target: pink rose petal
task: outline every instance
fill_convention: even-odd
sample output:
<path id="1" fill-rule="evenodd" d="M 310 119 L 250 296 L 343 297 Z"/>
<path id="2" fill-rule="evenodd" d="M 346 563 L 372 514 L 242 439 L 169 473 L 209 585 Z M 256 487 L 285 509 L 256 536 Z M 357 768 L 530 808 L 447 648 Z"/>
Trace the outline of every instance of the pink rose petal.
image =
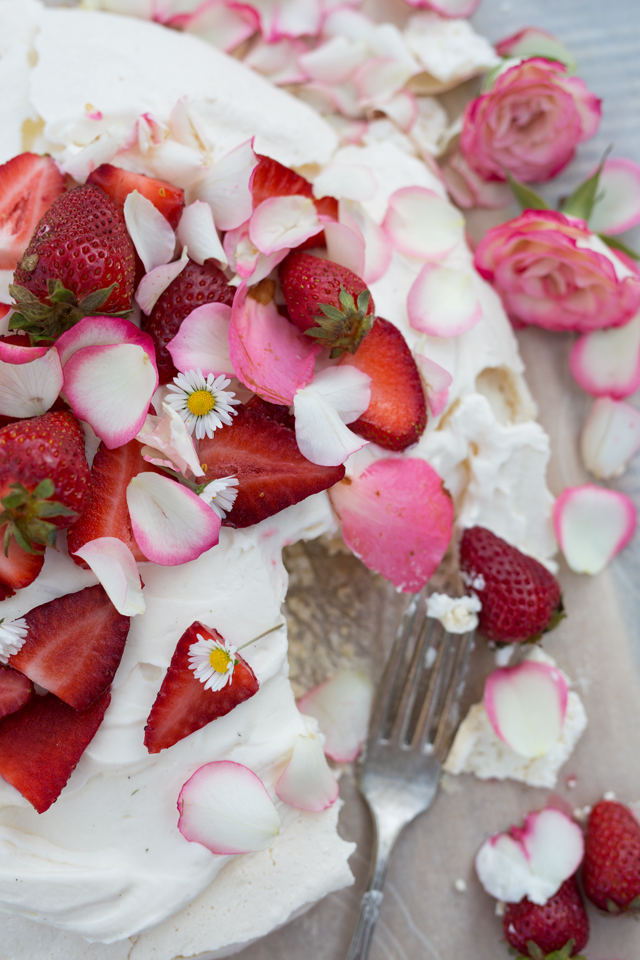
<path id="1" fill-rule="evenodd" d="M 64 392 L 76 416 L 88 423 L 110 450 L 122 445 L 136 436 L 144 423 L 150 401 L 158 384 L 158 375 L 155 363 L 142 346 L 128 343 L 86 347 L 74 353 L 64 366 Z"/>
<path id="2" fill-rule="evenodd" d="M 544 905 L 560 888 L 563 882 L 575 873 L 584 856 L 584 838 L 581 828 L 558 809 L 548 807 L 526 815 L 524 828 L 512 827 L 508 833 L 496 834 L 486 841 L 479 850 L 475 863 L 477 874 L 484 888 L 490 895 L 507 902 L 518 902 L 525 896 L 534 903 Z"/>
<path id="3" fill-rule="evenodd" d="M 362 236 L 341 223 L 333 222 L 324 224 L 324 232 L 327 249 L 327 255 L 329 260 L 347 268 L 357 275 L 364 278 L 366 249 Z"/>
<path id="4" fill-rule="evenodd" d="M 184 421 L 177 411 L 164 402 L 162 406 L 163 417 L 148 415 L 137 438 L 143 445 L 142 454 L 145 460 L 176 470 L 186 476 L 204 477 L 204 473 L 198 459 L 194 443 Z M 158 462 L 156 451 L 160 452 L 166 458 Z"/>
<path id="5" fill-rule="evenodd" d="M 359 203 L 343 199 L 339 203 L 339 220 L 341 224 L 347 227 L 360 237 L 364 247 L 364 267 L 362 272 L 356 271 L 358 276 L 361 276 L 365 283 L 370 284 L 380 279 L 386 272 L 391 261 L 392 247 L 383 229 L 370 217 Z M 331 225 L 326 223 L 324 232 Z"/>
<path id="6" fill-rule="evenodd" d="M 481 0 L 407 0 L 408 4 L 413 7 L 421 9 L 430 9 L 434 10 L 442 16 L 450 18 L 464 18 L 471 16 L 479 7 Z"/>
<path id="7" fill-rule="evenodd" d="M 211 207 L 203 201 L 197 200 L 184 209 L 177 230 L 177 237 L 181 245 L 186 246 L 189 258 L 202 266 L 206 259 L 213 258 L 226 265 L 227 259 L 215 225 Z"/>
<path id="8" fill-rule="evenodd" d="M 405 90 L 401 90 L 389 100 L 378 104 L 378 109 L 389 117 L 403 132 L 408 133 L 413 126 L 418 116 L 419 110 L 417 101 L 415 95 L 409 91 Z"/>
<path id="9" fill-rule="evenodd" d="M 153 341 L 149 335 L 143 332 L 131 321 L 121 318 L 98 316 L 89 316 L 82 319 L 69 330 L 61 335 L 56 342 L 56 346 L 63 368 L 67 362 L 78 350 L 88 347 L 126 343 L 137 345 L 145 349 L 155 366 L 155 349 Z"/>
<path id="10" fill-rule="evenodd" d="M 453 501 L 443 487 L 441 478 L 425 461 L 416 458 L 383 459 L 374 463 L 357 478 L 346 478 L 330 490 L 331 501 L 343 524 L 343 537 L 348 547 L 370 568 L 382 574 L 403 592 L 416 592 L 422 588 L 434 572 L 443 557 L 451 538 L 453 519 Z"/>
<path id="11" fill-rule="evenodd" d="M 516 666 L 497 669 L 486 678 L 484 690 L 484 706 L 496 735 L 521 756 L 531 758 L 543 756 L 557 743 L 560 737 L 566 711 L 568 692 L 567 683 L 558 669 L 546 664 L 533 661 L 526 661 Z"/>
<path id="12" fill-rule="evenodd" d="M 249 222 L 249 237 L 258 250 L 268 256 L 279 251 L 296 247 L 307 239 L 317 234 L 321 228 L 316 209 L 312 200 L 306 197 L 294 195 L 268 198 L 258 205 Z"/>
<path id="13" fill-rule="evenodd" d="M 142 261 L 147 273 L 159 266 L 167 263 L 173 258 L 176 240 L 174 231 L 163 215 L 150 200 L 135 190 L 127 195 L 124 205 L 124 214 L 127 230 Z"/>
<path id="14" fill-rule="evenodd" d="M 572 347 L 569 359 L 570 371 L 579 386 L 588 393 L 596 397 L 608 396 L 614 399 L 621 399 L 635 392 L 640 386 L 640 313 L 626 324 L 615 328 L 589 333 L 578 338 Z"/>
<path id="15" fill-rule="evenodd" d="M 236 148 L 218 162 L 212 168 L 194 189 L 195 198 L 207 202 L 212 209 L 216 226 L 224 231 L 236 228 L 249 219 L 253 210 L 253 200 L 251 190 L 251 178 L 258 161 L 252 146 L 252 141 L 248 141 Z"/>
<path id="16" fill-rule="evenodd" d="M 196 308 L 184 319 L 176 336 L 167 344 L 167 348 L 177 369 L 181 372 L 200 368 L 205 377 L 210 373 L 236 376 L 229 355 L 229 329 L 231 318 L 231 307 L 221 303 L 208 303 Z"/>
<path id="17" fill-rule="evenodd" d="M 618 476 L 623 473 L 628 464 L 640 449 L 640 411 L 628 404 L 606 397 L 595 399 L 582 431 L 580 447 L 583 462 L 586 468 L 598 479 L 607 479 Z"/>
<path id="18" fill-rule="evenodd" d="M 43 356 L 28 363 L 17 364 L 0 361 L 0 414 L 11 417 L 33 417 L 42 415 L 53 405 L 63 387 L 63 373 L 58 352 L 55 347 L 47 350 Z"/>
<path id="19" fill-rule="evenodd" d="M 375 689 L 373 684 L 367 676 L 354 670 L 344 670 L 308 691 L 298 702 L 299 712 L 317 719 L 321 731 L 326 739 L 324 750 L 327 756 L 337 762 L 351 762 L 356 759 L 366 738 Z"/>
<path id="20" fill-rule="evenodd" d="M 575 60 L 566 47 L 550 34 L 536 27 L 527 27 L 515 34 L 499 42 L 496 46 L 496 51 L 499 56 L 506 58 L 515 58 L 544 57 L 550 60 L 556 60 L 575 69 Z"/>
<path id="21" fill-rule="evenodd" d="M 335 161 L 326 165 L 313 183 L 313 195 L 318 199 L 329 196 L 338 199 L 344 198 L 355 201 L 365 201 L 370 200 L 375 196 L 378 186 L 374 175 L 370 168 L 363 164 L 348 164 Z"/>
<path id="22" fill-rule="evenodd" d="M 141 473 L 132 479 L 127 489 L 127 501 L 134 537 L 146 557 L 153 562 L 166 566 L 174 566 L 194 560 L 218 543 L 221 522 L 219 516 L 195 493 L 171 479 L 154 473 Z"/>
<path id="23" fill-rule="evenodd" d="M 258 28 L 258 17 L 249 6 L 240 4 L 236 7 L 229 5 L 222 0 L 208 0 L 199 5 L 192 14 L 187 14 L 183 26 L 184 30 L 197 36 L 226 52 L 234 50 L 238 45 L 251 37 Z"/>
<path id="24" fill-rule="evenodd" d="M 122 123 L 116 123 L 73 156 L 60 165 L 64 173 L 68 173 L 77 183 L 85 183 L 90 173 L 102 164 L 111 162 L 123 144 L 127 134 L 127 127 Z"/>
<path id="25" fill-rule="evenodd" d="M 184 246 L 180 259 L 157 267 L 145 275 L 140 282 L 135 294 L 136 301 L 145 315 L 150 315 L 157 301 L 162 294 L 183 270 L 188 262 L 187 250 Z"/>
<path id="26" fill-rule="evenodd" d="M 291 759 L 276 784 L 275 791 L 279 799 L 298 809 L 316 812 L 326 809 L 334 803 L 338 796 L 339 790 L 338 783 L 328 765 L 320 742 L 316 738 L 300 735 L 296 738 Z"/>
<path id="27" fill-rule="evenodd" d="M 232 761 L 217 761 L 202 765 L 183 786 L 178 799 L 179 822 L 178 828 L 187 841 L 203 844 L 214 854 L 227 855 L 247 853 L 270 848 L 280 831 L 280 817 L 261 779 L 247 767 Z"/>
<path id="28" fill-rule="evenodd" d="M 346 461 L 350 455 L 369 443 L 347 428 L 344 424 L 356 421 L 369 406 L 371 393 L 371 377 L 351 365 L 329 367 L 319 373 L 309 385 L 297 391 L 294 398 L 296 440 L 301 453 L 311 462 L 326 466 L 336 466 Z"/>
<path id="29" fill-rule="evenodd" d="M 443 259 L 463 238 L 464 218 L 450 203 L 431 190 L 420 187 L 406 187 L 395 191 L 390 198 L 389 207 L 382 225 L 387 236 L 396 249 L 411 256 L 435 260 Z"/>
<path id="30" fill-rule="evenodd" d="M 553 514 L 554 528 L 558 542 L 568 565 L 574 572 L 594 575 L 602 571 L 612 558 L 628 544 L 634 534 L 637 522 L 637 512 L 632 500 L 621 492 L 590 484 L 565 489 L 555 502 Z"/>
<path id="31" fill-rule="evenodd" d="M 297 331 L 295 327 L 279 314 L 274 301 L 263 304 L 247 294 L 246 284 L 242 284 L 238 289 L 233 305 L 229 333 L 229 353 L 236 376 L 251 390 L 272 403 L 291 405 L 297 390 L 305 386 L 312 378 L 315 361 L 319 348 Z"/>
<path id="32" fill-rule="evenodd" d="M 415 360 L 426 388 L 429 408 L 433 416 L 438 416 L 447 407 L 449 388 L 453 380 L 452 375 L 442 367 L 427 357 L 417 354 Z"/>
<path id="33" fill-rule="evenodd" d="M 293 40 L 285 38 L 277 42 L 269 43 L 259 40 L 253 44 L 247 55 L 243 58 L 243 62 L 257 72 L 269 78 L 272 83 L 279 85 L 302 83 L 307 80 L 307 75 L 300 65 L 298 57 L 307 51 L 307 47 L 303 40 Z"/>
<path id="34" fill-rule="evenodd" d="M 111 537 L 101 537 L 86 543 L 74 553 L 86 562 L 93 571 L 104 588 L 114 606 L 122 615 L 131 617 L 145 612 L 146 608 L 137 564 L 129 547 L 119 539 Z"/>
<path id="35" fill-rule="evenodd" d="M 432 336 L 447 337 L 457 336 L 474 327 L 482 317 L 482 308 L 476 290 L 471 272 L 427 262 L 410 289 L 407 300 L 407 307 L 410 324 L 414 329 Z"/>
<path id="36" fill-rule="evenodd" d="M 588 223 L 594 233 L 617 234 L 628 230 L 640 223 L 640 165 L 633 160 L 622 158 L 613 158 L 605 161 L 599 177 L 597 199 Z"/>
<path id="37" fill-rule="evenodd" d="M 475 171 L 468 164 L 460 152 L 456 150 L 447 159 L 442 167 L 442 174 L 448 191 L 457 206 L 466 209 L 474 207 L 480 207 L 490 209 L 498 209 L 508 206 L 512 199 L 512 193 L 508 184 L 497 181 L 486 181 Z"/>
<path id="38" fill-rule="evenodd" d="M 44 357 L 50 348 L 39 346 L 33 347 L 29 346 L 29 338 L 24 336 L 24 346 L 20 344 L 11 344 L 4 341 L 0 340 L 0 360 L 4 363 L 19 365 L 29 363 L 36 359 Z"/>
<path id="39" fill-rule="evenodd" d="M 418 72 L 417 64 L 413 64 L 390 57 L 371 57 L 356 69 L 353 77 L 358 99 L 358 103 L 361 108 L 374 107 L 381 103 L 387 103 L 403 88 L 413 73 Z"/>
<path id="40" fill-rule="evenodd" d="M 319 0 L 251 0 L 250 7 L 257 12 L 260 19 L 260 29 L 264 40 L 271 42 L 276 42 L 284 38 L 295 38 L 305 36 L 316 36 L 320 30 L 323 8 Z"/>

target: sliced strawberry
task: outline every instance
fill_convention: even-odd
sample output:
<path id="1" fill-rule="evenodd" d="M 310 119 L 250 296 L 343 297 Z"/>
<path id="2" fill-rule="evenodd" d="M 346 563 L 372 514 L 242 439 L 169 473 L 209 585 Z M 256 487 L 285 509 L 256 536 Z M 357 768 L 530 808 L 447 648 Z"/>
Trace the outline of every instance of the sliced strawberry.
<path id="1" fill-rule="evenodd" d="M 314 465 L 299 452 L 294 430 L 275 419 L 257 405 L 238 406 L 232 425 L 216 432 L 215 438 L 201 440 L 199 455 L 201 462 L 207 465 L 207 479 L 236 475 L 239 481 L 237 498 L 229 515 L 222 523 L 227 526 L 244 527 L 254 524 L 337 483 L 344 475 L 344 466 L 330 467 Z"/>
<path id="2" fill-rule="evenodd" d="M 289 411 L 289 407 L 283 405 L 271 403 L 265 400 L 256 394 L 251 399 L 247 404 L 247 407 L 262 414 L 271 419 L 290 429 L 295 429 L 295 418 Z"/>
<path id="3" fill-rule="evenodd" d="M 189 665 L 189 648 L 198 641 L 198 633 L 204 640 L 213 639 L 223 642 L 221 635 L 214 629 L 209 629 L 197 620 L 185 632 L 179 640 L 168 670 L 147 721 L 144 743 L 150 753 L 156 753 L 172 745 L 216 719 L 228 713 L 238 705 L 258 692 L 259 684 L 251 668 L 239 654 L 234 657 L 237 661 L 230 682 L 219 691 L 205 689 L 205 684 L 195 677 Z"/>
<path id="4" fill-rule="evenodd" d="M 27 677 L 8 666 L 0 665 L 0 718 L 15 712 L 23 707 L 33 694 L 33 684 Z"/>
<path id="5" fill-rule="evenodd" d="M 87 182 L 98 186 L 108 194 L 122 212 L 127 196 L 135 190 L 153 203 L 173 228 L 177 228 L 185 203 L 183 190 L 165 181 L 134 173 L 109 164 L 102 164 L 89 175 Z"/>
<path id="6" fill-rule="evenodd" d="M 65 191 L 65 179 L 51 156 L 40 156 L 30 153 L 23 153 L 0 166 L 0 269 L 13 269 L 24 252 L 39 221 L 52 204 Z"/>
<path id="7" fill-rule="evenodd" d="M 387 320 L 377 318 L 371 330 L 359 346 L 355 354 L 344 353 L 339 363 L 352 365 L 371 376 L 371 402 L 365 413 L 356 421 L 350 424 L 350 429 L 366 439 L 392 450 L 402 450 L 417 441 L 425 429 L 427 418 L 426 402 L 418 370 L 409 348 L 400 331 Z"/>
<path id="8" fill-rule="evenodd" d="M 9 664 L 77 710 L 85 710 L 109 687 L 120 662 L 129 630 L 130 618 L 119 614 L 101 585 L 95 585 L 50 601 L 31 610 L 24 617 L 29 631 L 21 649 L 9 659 Z"/>
<path id="9" fill-rule="evenodd" d="M 85 562 L 73 555 L 75 551 L 91 540 L 103 537 L 113 537 L 119 539 L 128 546 L 138 562 L 146 560 L 135 540 L 130 520 L 126 497 L 126 490 L 132 478 L 142 472 L 163 472 L 143 459 L 141 454 L 142 446 L 135 438 L 126 445 L 110 450 L 101 443 L 94 459 L 91 471 L 91 485 L 85 508 L 81 516 L 69 532 L 67 541 L 69 554 L 77 565 L 87 567 Z"/>
<path id="10" fill-rule="evenodd" d="M 106 692 L 85 712 L 78 712 L 51 694 L 44 696 L 34 696 L 23 708 L 0 721 L 0 774 L 11 784 L 41 813 L 47 810 L 57 799 L 86 748 L 97 732 L 110 701 L 110 691 Z"/>
<path id="11" fill-rule="evenodd" d="M 37 578 L 41 571 L 44 563 L 44 549 L 40 552 L 30 553 L 22 549 L 12 536 L 8 549 L 8 553 L 6 557 L 3 550 L 0 546 L 0 601 L 14 596 L 16 591 L 29 585 Z M 0 545 L 4 542 L 6 524 L 0 527 Z"/>
<path id="12" fill-rule="evenodd" d="M 278 162 L 266 156 L 259 155 L 259 162 L 254 171 L 252 182 L 252 194 L 255 207 L 265 200 L 274 197 L 298 195 L 313 198 L 313 192 L 311 183 L 301 176 Z M 314 201 L 318 214 L 329 216 L 336 221 L 338 217 L 338 202 L 332 197 L 325 197 Z M 296 248 L 299 250 L 325 245 L 324 232 L 320 232 L 309 238 Z"/>
<path id="13" fill-rule="evenodd" d="M 207 260 L 202 266 L 190 260 L 175 280 L 169 286 L 159 298 L 149 317 L 142 317 L 142 329 L 151 336 L 156 347 L 156 360 L 158 369 L 160 384 L 169 383 L 178 372 L 165 345 L 177 334 L 183 320 L 196 308 L 206 303 L 220 302 L 231 306 L 237 288 L 230 287 L 225 276 L 212 260 Z"/>

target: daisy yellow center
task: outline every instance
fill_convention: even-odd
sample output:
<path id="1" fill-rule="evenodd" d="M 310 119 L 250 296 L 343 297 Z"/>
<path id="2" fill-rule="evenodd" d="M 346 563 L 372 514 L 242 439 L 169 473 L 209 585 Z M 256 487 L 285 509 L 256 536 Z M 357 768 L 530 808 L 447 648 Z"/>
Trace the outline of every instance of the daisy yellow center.
<path id="1" fill-rule="evenodd" d="M 187 401 L 187 406 L 190 412 L 197 416 L 203 416 L 209 413 L 215 406 L 215 398 L 208 390 L 197 390 L 190 395 Z"/>
<path id="2" fill-rule="evenodd" d="M 218 648 L 214 648 L 209 655 L 209 663 L 214 670 L 219 673 L 226 673 L 231 658 L 228 652 Z"/>

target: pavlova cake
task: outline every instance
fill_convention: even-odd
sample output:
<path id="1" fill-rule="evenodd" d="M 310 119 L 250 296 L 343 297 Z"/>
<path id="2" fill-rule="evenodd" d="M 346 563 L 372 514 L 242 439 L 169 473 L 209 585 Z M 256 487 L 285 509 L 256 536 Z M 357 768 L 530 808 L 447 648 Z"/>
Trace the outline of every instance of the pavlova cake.
<path id="1" fill-rule="evenodd" d="M 317 751 L 318 727 L 297 709 L 288 679 L 286 629 L 279 610 L 288 589 L 282 547 L 341 529 L 346 546 L 406 593 L 421 589 L 445 556 L 455 527 L 484 526 L 547 565 L 555 549 L 545 472 L 550 450 L 522 375 L 516 340 L 496 295 L 474 270 L 461 217 L 424 154 L 401 138 L 373 134 L 354 145 L 310 107 L 194 36 L 117 15 L 3 0 L 0 4 L 0 74 L 16 93 L 0 107 L 0 201 L 13 216 L 2 228 L 0 388 L 2 491 L 7 549 L 0 565 L 3 592 L 0 654 L 6 715 L 0 723 L 0 903 L 5 957 L 44 960 L 62 936 L 66 958 L 219 957 L 270 931 L 322 896 L 352 882 L 347 860 L 354 848 L 336 834 L 337 786 Z M 211 836 L 197 811 L 208 802 L 217 809 L 219 832 Z"/>

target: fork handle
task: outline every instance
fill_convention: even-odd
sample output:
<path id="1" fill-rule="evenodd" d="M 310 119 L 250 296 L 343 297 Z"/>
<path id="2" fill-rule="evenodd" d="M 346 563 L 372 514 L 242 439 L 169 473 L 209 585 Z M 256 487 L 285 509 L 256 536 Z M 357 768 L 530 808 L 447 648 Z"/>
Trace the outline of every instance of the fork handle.
<path id="1" fill-rule="evenodd" d="M 358 922 L 351 943 L 347 960 L 367 960 L 370 951 L 374 929 L 378 916 L 383 896 L 382 890 L 386 875 L 387 869 L 395 842 L 405 824 L 401 823 L 384 827 L 374 815 L 374 821 L 376 837 L 374 859 L 368 887 L 362 898 Z"/>

